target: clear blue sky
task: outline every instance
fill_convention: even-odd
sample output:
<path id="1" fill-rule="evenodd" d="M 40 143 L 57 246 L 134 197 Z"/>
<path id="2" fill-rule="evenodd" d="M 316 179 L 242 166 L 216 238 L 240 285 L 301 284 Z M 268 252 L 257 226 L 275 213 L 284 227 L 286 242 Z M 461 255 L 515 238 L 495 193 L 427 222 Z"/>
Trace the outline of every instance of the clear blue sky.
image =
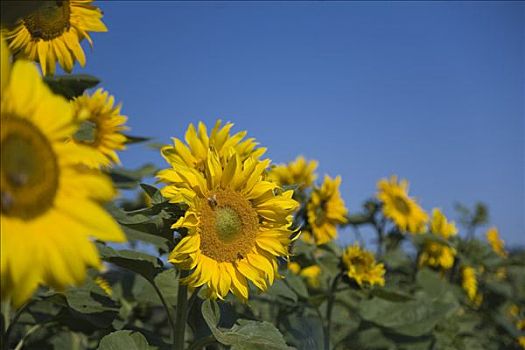
<path id="1" fill-rule="evenodd" d="M 268 155 L 276 162 L 290 161 L 299 153 L 320 161 L 320 172 L 343 176 L 342 193 L 351 211 L 357 210 L 365 199 L 374 194 L 377 180 L 395 173 L 410 180 L 412 192 L 427 210 L 437 205 L 454 218 L 453 203 L 458 200 L 467 204 L 480 200 L 489 204 L 493 224 L 497 225 L 508 244 L 525 244 L 525 156 L 524 152 L 525 118 L 525 4 L 516 2 L 468 2 L 462 3 L 420 2 L 360 3 L 330 2 L 250 3 L 244 2 L 201 3 L 131 1 L 127 2 L 97 2 L 104 11 L 109 33 L 94 34 L 95 49 L 87 54 L 88 64 L 82 71 L 103 78 L 103 85 L 121 100 L 133 134 L 155 137 L 159 141 L 168 142 L 171 136 L 181 137 L 189 122 L 205 121 L 210 126 L 217 118 L 234 121 L 237 130 L 246 130 L 269 150 Z M 158 154 L 141 146 L 134 146 L 121 155 L 125 166 L 134 167 L 150 160 L 161 166 L 164 162 Z"/>

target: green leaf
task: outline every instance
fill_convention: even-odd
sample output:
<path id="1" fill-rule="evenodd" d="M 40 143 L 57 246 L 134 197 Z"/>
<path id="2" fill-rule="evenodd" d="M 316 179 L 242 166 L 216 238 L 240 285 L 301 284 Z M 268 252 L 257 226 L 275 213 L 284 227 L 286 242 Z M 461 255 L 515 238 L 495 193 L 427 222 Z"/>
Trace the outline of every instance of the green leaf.
<path id="1" fill-rule="evenodd" d="M 275 280 L 273 284 L 269 289 L 267 292 L 268 295 L 282 298 L 290 300 L 294 302 L 297 302 L 298 298 L 296 293 L 285 283 L 281 280 Z"/>
<path id="2" fill-rule="evenodd" d="M 149 350 L 153 348 L 148 345 L 147 339 L 140 333 L 135 331 L 121 330 L 109 334 L 102 338 L 99 345 L 98 350 Z"/>
<path id="3" fill-rule="evenodd" d="M 231 346 L 231 350 L 251 350 L 262 349 L 275 350 L 290 349 L 286 344 L 282 335 L 273 325 L 268 322 L 263 322 L 248 320 L 238 320 L 236 324 L 230 329 L 222 329 L 217 327 L 220 319 L 220 313 L 218 305 L 215 301 L 205 300 L 202 306 L 202 313 L 205 320 L 217 341 L 225 345 Z"/>
<path id="4" fill-rule="evenodd" d="M 416 337 L 430 333 L 437 323 L 457 307 L 457 304 L 437 300 L 433 300 L 427 297 L 423 297 L 417 300 L 402 302 L 394 302 L 375 297 L 371 299 L 361 302 L 359 308 L 360 313 L 363 319 L 378 325 L 392 330 L 403 335 Z"/>
<path id="5" fill-rule="evenodd" d="M 300 277 L 288 271 L 285 279 L 285 283 L 300 297 L 304 298 L 308 298 L 309 297 L 309 293 L 306 285 L 303 279 Z"/>
<path id="6" fill-rule="evenodd" d="M 132 271 L 141 275 L 149 281 L 153 281 L 156 275 L 163 271 L 163 264 L 160 259 L 142 252 L 127 250 L 115 250 L 112 248 L 101 244 L 97 244 L 101 256 L 104 260 L 114 264 L 122 268 Z"/>
<path id="7" fill-rule="evenodd" d="M 140 185 L 143 190 L 151 199 L 153 204 L 158 204 L 166 201 L 166 200 L 161 194 L 159 189 L 153 186 L 147 184 L 141 183 Z"/>
<path id="8" fill-rule="evenodd" d="M 308 316 L 304 315 L 300 316 L 296 314 L 286 315 L 282 322 L 285 332 L 285 336 L 288 341 L 298 349 L 322 350 L 324 345 L 323 330 L 321 320 L 317 317 Z"/>
<path id="9" fill-rule="evenodd" d="M 402 290 L 397 290 L 386 288 L 375 288 L 371 290 L 371 295 L 387 300 L 395 302 L 412 300 L 415 298 L 414 297 L 408 294 L 401 291 Z"/>
<path id="10" fill-rule="evenodd" d="M 438 298 L 451 288 L 449 284 L 444 281 L 439 275 L 439 274 L 427 268 L 422 268 L 424 269 L 419 270 L 416 276 L 416 280 L 418 284 L 422 287 L 426 294 L 432 298 Z"/>
<path id="11" fill-rule="evenodd" d="M 99 84 L 100 80 L 97 78 L 89 75 L 81 74 L 77 74 L 75 75 L 53 76 L 46 76 L 44 79 L 45 82 L 50 88 L 54 93 L 59 94 L 70 100 L 83 94 L 85 90 L 92 88 Z"/>
<path id="12" fill-rule="evenodd" d="M 118 311 L 118 306 L 107 296 L 105 294 L 96 292 L 95 288 L 99 286 L 93 286 L 94 283 L 90 281 L 85 285 L 79 288 L 73 288 L 68 290 L 64 293 L 69 307 L 81 313 L 88 314 L 109 311 Z"/>
<path id="13" fill-rule="evenodd" d="M 114 168 L 110 169 L 109 174 L 115 184 L 116 187 L 122 189 L 134 189 L 142 182 L 144 178 L 154 176 L 158 169 L 155 165 L 151 164 L 146 164 L 136 169 Z"/>
<path id="14" fill-rule="evenodd" d="M 132 144 L 145 142 L 151 140 L 151 138 L 147 137 L 135 136 L 124 134 L 124 135 L 126 138 L 126 144 Z"/>

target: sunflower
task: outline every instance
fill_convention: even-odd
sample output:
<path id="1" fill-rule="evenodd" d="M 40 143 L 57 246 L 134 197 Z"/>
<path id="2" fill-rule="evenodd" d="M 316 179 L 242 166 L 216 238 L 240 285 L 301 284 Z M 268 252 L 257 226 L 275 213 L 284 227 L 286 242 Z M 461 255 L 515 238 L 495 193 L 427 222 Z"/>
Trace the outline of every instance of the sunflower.
<path id="1" fill-rule="evenodd" d="M 88 266 L 101 267 L 98 253 L 90 237 L 105 241 L 124 242 L 125 238 L 119 226 L 99 205 L 99 201 L 107 201 L 113 197 L 114 190 L 110 181 L 98 172 L 89 171 L 78 165 L 85 150 L 81 147 L 71 147 L 64 140 L 70 137 L 76 130 L 71 106 L 66 100 L 52 93 L 42 81 L 35 66 L 27 61 L 17 61 L 13 66 L 1 100 L 1 137 L 0 141 L 1 161 L 1 231 L 0 278 L 2 299 L 10 299 L 17 307 L 28 299 L 40 283 L 59 289 L 69 285 L 78 284 L 83 281 Z"/>
<path id="2" fill-rule="evenodd" d="M 451 268 L 453 265 L 456 252 L 454 248 L 442 243 L 428 238 L 424 243 L 422 252 L 419 257 L 419 265 L 421 266 L 426 265 L 436 267 L 440 267 L 446 270 Z M 443 239 L 446 240 L 450 237 L 457 234 L 457 229 L 454 222 L 449 222 L 440 209 L 434 208 L 430 225 L 430 230 L 431 234 Z"/>
<path id="3" fill-rule="evenodd" d="M 288 262 L 288 268 L 293 274 L 298 275 L 304 278 L 309 286 L 312 288 L 319 288 L 320 284 L 320 279 L 321 269 L 318 265 L 313 265 L 303 268 L 296 262 Z"/>
<path id="4" fill-rule="evenodd" d="M 242 159 L 234 146 L 229 156 L 221 156 L 215 149 L 208 149 L 206 154 L 201 154 L 206 161 L 201 163 L 199 169 L 176 162 L 171 164 L 172 168 L 162 173 L 162 180 L 169 183 L 165 192 L 173 195 L 179 192 L 181 198 L 188 208 L 184 216 L 171 227 L 187 232 L 170 254 L 169 261 L 182 269 L 191 270 L 189 276 L 182 281 L 192 287 L 206 285 L 211 298 L 224 298 L 230 291 L 242 300 L 248 300 L 248 280 L 263 292 L 272 284 L 278 268 L 277 256 L 288 257 L 288 249 L 293 233 L 290 229 L 293 212 L 299 204 L 292 199 L 293 191 L 280 191 L 275 184 L 263 179 L 264 172 L 270 164 L 269 160 L 261 161 L 252 155 Z"/>
<path id="5" fill-rule="evenodd" d="M 108 281 L 104 278 L 100 276 L 96 276 L 94 280 L 95 284 L 102 289 L 102 290 L 107 296 L 111 297 L 113 293 L 113 290 L 111 286 Z"/>
<path id="6" fill-rule="evenodd" d="M 466 293 L 469 299 L 476 305 L 480 306 L 482 299 L 482 295 L 478 291 L 478 284 L 477 280 L 476 271 L 472 266 L 466 266 L 461 269 L 462 275 L 462 287 Z"/>
<path id="7" fill-rule="evenodd" d="M 454 221 L 448 221 L 446 217 L 439 208 L 434 208 L 432 214 L 432 219 L 430 225 L 430 232 L 444 239 L 448 239 L 451 237 L 456 235 L 458 231 Z"/>
<path id="8" fill-rule="evenodd" d="M 266 149 L 256 146 L 258 145 L 253 138 L 245 139 L 247 132 L 243 131 L 230 135 L 231 128 L 233 127 L 233 123 L 227 123 L 222 127 L 222 120 L 218 120 L 208 137 L 208 131 L 204 123 L 199 122 L 197 130 L 193 124 L 190 124 L 185 134 L 186 145 L 181 139 L 173 138 L 173 145 L 166 146 L 161 149 L 161 153 L 168 163 L 173 164 L 179 163 L 183 165 L 195 168 L 203 171 L 208 153 L 208 149 L 213 149 L 218 153 L 220 160 L 223 160 L 231 155 L 233 152 L 239 156 L 241 161 L 251 156 L 258 159 L 265 153 Z"/>
<path id="9" fill-rule="evenodd" d="M 54 74 L 57 60 L 64 70 L 68 72 L 72 71 L 75 61 L 79 62 L 81 66 L 85 66 L 86 60 L 85 55 L 80 43 L 85 37 L 92 47 L 93 43 L 88 32 L 106 32 L 107 28 L 101 20 L 103 15 L 101 10 L 91 4 L 93 0 L 55 0 L 39 6 L 34 12 L 19 20 L 13 28 L 6 31 L 6 38 L 10 47 L 13 52 L 31 60 L 39 62 L 44 75 Z"/>
<path id="10" fill-rule="evenodd" d="M 7 85 L 9 72 L 10 70 L 10 54 L 6 44 L 4 40 L 3 36 L 0 35 L 0 77 L 1 81 L 0 90 L 0 95 L 2 94 L 5 86 Z"/>
<path id="11" fill-rule="evenodd" d="M 495 253 L 501 257 L 505 258 L 509 255 L 505 249 L 504 245 L 504 241 L 500 238 L 498 230 L 496 227 L 491 227 L 486 233 L 486 237 L 492 249 Z"/>
<path id="12" fill-rule="evenodd" d="M 428 220 L 428 216 L 418 204 L 416 201 L 408 196 L 408 181 L 402 180 L 398 183 L 396 176 L 392 176 L 389 180 L 383 179 L 378 182 L 378 187 L 379 191 L 376 197 L 383 203 L 383 211 L 384 215 L 392 220 L 401 230 L 413 233 L 423 233 L 425 225 Z"/>
<path id="13" fill-rule="evenodd" d="M 88 166 L 96 168 L 101 166 L 108 167 L 112 164 L 120 164 L 120 159 L 115 151 L 125 149 L 127 138 L 121 133 L 129 128 L 124 125 L 127 120 L 126 116 L 121 115 L 121 104 L 114 106 L 114 97 L 99 87 L 92 95 L 87 93 L 78 97 L 72 101 L 74 108 L 74 114 L 78 121 L 82 122 L 80 130 L 74 135 L 73 140 L 78 144 L 89 146 L 93 151 L 90 157 L 85 157 L 84 161 Z"/>
<path id="14" fill-rule="evenodd" d="M 328 243 L 337 236 L 337 224 L 343 224 L 347 222 L 346 216 L 348 211 L 342 198 L 339 191 L 341 180 L 340 175 L 333 179 L 326 175 L 323 183 L 320 188 L 315 188 L 307 205 L 307 215 L 308 223 L 310 227 L 310 231 L 306 231 L 304 239 L 308 241 L 314 241 L 319 245 Z"/>
<path id="15" fill-rule="evenodd" d="M 525 349 L 525 336 L 520 336 L 517 338 L 518 344 L 523 348 L 521 349 Z"/>
<path id="16" fill-rule="evenodd" d="M 375 284 L 382 286 L 384 286 L 385 282 L 384 278 L 385 270 L 384 265 L 375 261 L 374 255 L 370 252 L 362 249 L 358 244 L 355 244 L 346 248 L 342 256 L 342 260 L 347 276 L 361 286 L 366 283 L 371 286 Z"/>
<path id="17" fill-rule="evenodd" d="M 286 165 L 280 165 L 273 167 L 269 173 L 269 178 L 281 186 L 286 186 L 297 185 L 299 190 L 303 190 L 312 185 L 316 178 L 315 170 L 319 164 L 315 161 L 307 161 L 303 156 L 299 156 L 296 160 Z"/>

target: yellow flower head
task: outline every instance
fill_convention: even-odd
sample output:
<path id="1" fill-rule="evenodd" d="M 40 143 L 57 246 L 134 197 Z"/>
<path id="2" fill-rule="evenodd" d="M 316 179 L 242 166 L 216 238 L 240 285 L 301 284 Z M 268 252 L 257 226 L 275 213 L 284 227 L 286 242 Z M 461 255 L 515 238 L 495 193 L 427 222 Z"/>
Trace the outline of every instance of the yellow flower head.
<path id="1" fill-rule="evenodd" d="M 432 218 L 430 226 L 430 231 L 434 234 L 446 239 L 456 235 L 458 231 L 456 226 L 454 222 L 452 221 L 449 222 L 445 216 L 440 209 L 434 207 L 432 214 Z"/>
<path id="2" fill-rule="evenodd" d="M 520 313 L 520 309 L 518 305 L 514 304 L 513 304 L 509 307 L 508 312 L 509 316 L 514 317 L 514 318 L 518 317 Z"/>
<path id="3" fill-rule="evenodd" d="M 447 246 L 437 242 L 429 241 L 425 243 L 423 250 L 420 255 L 419 260 L 419 265 L 421 266 L 425 265 L 443 269 L 446 270 L 450 269 L 453 266 L 456 253 L 455 249 Z"/>
<path id="4" fill-rule="evenodd" d="M 507 251 L 505 250 L 504 241 L 500 238 L 498 230 L 496 227 L 492 227 L 486 232 L 486 236 L 487 240 L 492 248 L 493 251 L 498 255 L 504 258 L 506 258 L 508 255 Z"/>
<path id="5" fill-rule="evenodd" d="M 294 210 L 298 207 L 298 203 L 292 199 L 293 191 L 280 192 L 275 183 L 264 180 L 263 176 L 270 163 L 269 159 L 262 161 L 252 155 L 243 158 L 238 152 L 236 147 L 230 147 L 230 155 L 220 155 L 216 149 L 209 149 L 201 157 L 206 160 L 199 164 L 199 169 L 185 164 L 176 159 L 171 164 L 173 168 L 162 171 L 162 179 L 169 183 L 163 190 L 174 198 L 179 198 L 188 205 L 187 213 L 171 227 L 177 229 L 185 228 L 189 231 L 180 241 L 169 256 L 169 261 L 183 269 L 191 270 L 190 275 L 182 281 L 192 287 L 207 286 L 210 297 L 223 299 L 229 292 L 244 300 L 248 299 L 248 280 L 264 292 L 272 284 L 278 270 L 277 257 L 288 257 L 288 249 L 293 233 L 290 229 Z"/>
<path id="6" fill-rule="evenodd" d="M 93 44 L 88 32 L 106 32 L 107 28 L 101 20 L 103 15 L 101 10 L 91 4 L 92 0 L 62 0 L 60 1 L 48 1 L 45 5 L 41 5 L 36 11 L 21 19 L 17 23 L 11 30 L 6 31 L 6 38 L 10 47 L 13 52 L 31 60 L 39 62 L 44 75 L 54 74 L 57 60 L 64 70 L 68 72 L 72 71 L 75 61 L 79 62 L 81 66 L 85 66 L 86 58 L 80 43 L 85 37 L 91 45 Z"/>
<path id="7" fill-rule="evenodd" d="M 428 216 L 415 200 L 408 196 L 408 181 L 402 180 L 398 183 L 396 176 L 392 176 L 389 180 L 383 179 L 378 182 L 378 191 L 377 198 L 382 202 L 384 215 L 392 220 L 401 230 L 413 233 L 422 233 L 428 220 Z"/>
<path id="8" fill-rule="evenodd" d="M 269 178 L 281 186 L 297 185 L 299 189 L 304 189 L 312 185 L 316 178 L 315 170 L 319 164 L 315 161 L 307 161 L 303 156 L 299 156 L 296 160 L 286 165 L 280 165 L 273 167 L 269 173 Z"/>
<path id="9" fill-rule="evenodd" d="M 300 273 L 300 276 L 306 279 L 308 285 L 312 288 L 319 288 L 320 284 L 320 282 L 319 278 L 321 273 L 321 269 L 318 265 L 313 265 L 303 268 Z"/>
<path id="10" fill-rule="evenodd" d="M 525 336 L 519 336 L 518 339 L 518 343 L 524 350 L 525 348 Z"/>
<path id="11" fill-rule="evenodd" d="M 83 282 L 87 266 L 102 267 L 97 251 L 90 238 L 108 241 L 122 242 L 126 239 L 117 223 L 104 211 L 98 202 L 110 200 L 115 193 L 110 181 L 98 172 L 92 172 L 78 166 L 85 151 L 83 147 L 73 147 L 63 140 L 71 137 L 77 129 L 70 104 L 60 96 L 54 95 L 42 81 L 35 66 L 27 61 L 17 61 L 13 66 L 8 84 L 2 94 L 1 107 L 1 138 L 0 142 L 1 160 L 1 228 L 0 281 L 2 299 L 10 299 L 17 306 L 25 302 L 40 284 L 46 284 L 58 289 Z"/>
<path id="12" fill-rule="evenodd" d="M 0 35 L 0 77 L 1 81 L 0 88 L 0 97 L 3 93 L 4 87 L 7 85 L 8 81 L 10 68 L 11 64 L 10 59 L 10 53 L 7 45 L 4 40 L 4 37 Z"/>
<path id="13" fill-rule="evenodd" d="M 357 244 L 352 245 L 354 246 L 348 246 L 345 250 L 342 256 L 342 261 L 345 267 L 348 277 L 354 280 L 361 286 L 366 283 L 372 286 L 372 285 L 376 284 L 384 287 L 385 282 L 384 278 L 385 270 L 383 263 L 376 263 L 374 255 L 370 252 L 363 249 Z"/>
<path id="14" fill-rule="evenodd" d="M 293 274 L 298 275 L 304 278 L 309 286 L 312 288 L 319 288 L 320 284 L 319 278 L 321 273 L 321 269 L 318 265 L 313 265 L 303 268 L 299 264 L 295 262 L 288 262 L 288 268 Z"/>
<path id="15" fill-rule="evenodd" d="M 293 274 L 297 275 L 299 274 L 301 270 L 301 266 L 296 262 L 289 262 L 288 264 L 288 268 Z"/>
<path id="16" fill-rule="evenodd" d="M 304 232 L 306 236 L 305 239 L 312 239 L 319 245 L 327 243 L 337 237 L 337 225 L 347 223 L 346 215 L 348 211 L 343 200 L 340 195 L 339 188 L 342 179 L 339 175 L 335 179 L 325 176 L 323 184 L 320 188 L 315 188 L 307 205 L 307 214 L 308 222 L 310 226 L 311 232 Z"/>
<path id="17" fill-rule="evenodd" d="M 173 138 L 173 145 L 164 146 L 161 150 L 161 154 L 169 164 L 180 164 L 184 166 L 195 168 L 202 172 L 207 168 L 205 164 L 210 150 L 216 152 L 221 163 L 235 154 L 243 161 L 250 157 L 258 159 L 265 153 L 266 148 L 257 147 L 257 142 L 252 138 L 245 139 L 247 132 L 243 131 L 230 135 L 230 131 L 233 126 L 233 123 L 227 123 L 222 127 L 222 120 L 218 120 L 209 136 L 205 123 L 199 122 L 197 130 L 193 124 L 189 125 L 185 135 L 185 144 L 181 139 Z M 161 173 L 159 177 L 163 182 L 165 180 Z"/>
<path id="18" fill-rule="evenodd" d="M 429 239 L 424 242 L 422 251 L 419 258 L 419 265 L 421 266 L 425 265 L 445 269 L 445 270 L 450 269 L 453 265 L 456 253 L 455 249 L 444 244 Z M 442 212 L 436 208 L 433 211 L 432 220 L 430 226 L 431 233 L 444 239 L 446 239 L 458 233 L 454 222 L 449 222 Z"/>
<path id="19" fill-rule="evenodd" d="M 474 268 L 469 266 L 462 267 L 462 287 L 471 301 L 475 303 L 478 298 L 478 285 L 477 281 L 476 272 Z"/>
<path id="20" fill-rule="evenodd" d="M 94 281 L 107 295 L 111 297 L 113 292 L 111 286 L 107 280 L 100 276 L 96 276 L 98 277 L 95 277 Z"/>
<path id="21" fill-rule="evenodd" d="M 86 156 L 83 162 L 87 165 L 94 168 L 104 167 L 108 167 L 112 164 L 120 164 L 120 160 L 116 151 L 125 149 L 127 138 L 121 133 L 129 128 L 124 125 L 127 120 L 126 116 L 121 115 L 121 104 L 114 105 L 114 97 L 99 87 L 92 95 L 87 93 L 74 99 L 72 103 L 74 108 L 74 114 L 76 119 L 80 122 L 82 122 L 80 130 L 73 136 L 73 141 L 77 144 L 88 146 L 93 151 L 90 156 Z"/>

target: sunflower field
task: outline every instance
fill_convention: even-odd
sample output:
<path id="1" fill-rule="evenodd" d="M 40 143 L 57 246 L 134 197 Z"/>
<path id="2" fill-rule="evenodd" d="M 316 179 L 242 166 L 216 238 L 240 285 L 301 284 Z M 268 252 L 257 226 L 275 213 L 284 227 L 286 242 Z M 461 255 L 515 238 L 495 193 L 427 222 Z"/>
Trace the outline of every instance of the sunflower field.
<path id="1" fill-rule="evenodd" d="M 77 65 L 88 65 L 81 41 L 94 45 L 89 33 L 107 31 L 102 12 L 91 0 L 35 1 L 2 1 L 1 88 L 1 349 L 99 349 L 103 350 L 190 349 L 407 349 L 525 349 L 525 252 L 506 247 L 495 225 L 487 230 L 488 210 L 482 202 L 471 208 L 458 204 L 458 224 L 445 216 L 440 208 L 423 208 L 409 191 L 409 181 L 393 175 L 378 180 L 377 189 L 357 212 L 349 212 L 340 193 L 341 176 L 319 176 L 318 162 L 300 156 L 286 164 L 274 164 L 265 156 L 266 148 L 257 142 L 255 133 L 235 130 L 232 123 L 219 120 L 212 126 L 199 122 L 177 128 L 170 144 L 156 145 L 165 165 L 160 169 L 149 164 L 134 170 L 122 166 L 118 155 L 130 144 L 150 142 L 148 138 L 130 135 L 120 102 L 101 86 L 98 77 L 73 73 Z M 335 242 L 342 228 L 354 238 L 347 247 Z M 373 232 L 377 244 L 366 246 L 361 231 Z"/>

